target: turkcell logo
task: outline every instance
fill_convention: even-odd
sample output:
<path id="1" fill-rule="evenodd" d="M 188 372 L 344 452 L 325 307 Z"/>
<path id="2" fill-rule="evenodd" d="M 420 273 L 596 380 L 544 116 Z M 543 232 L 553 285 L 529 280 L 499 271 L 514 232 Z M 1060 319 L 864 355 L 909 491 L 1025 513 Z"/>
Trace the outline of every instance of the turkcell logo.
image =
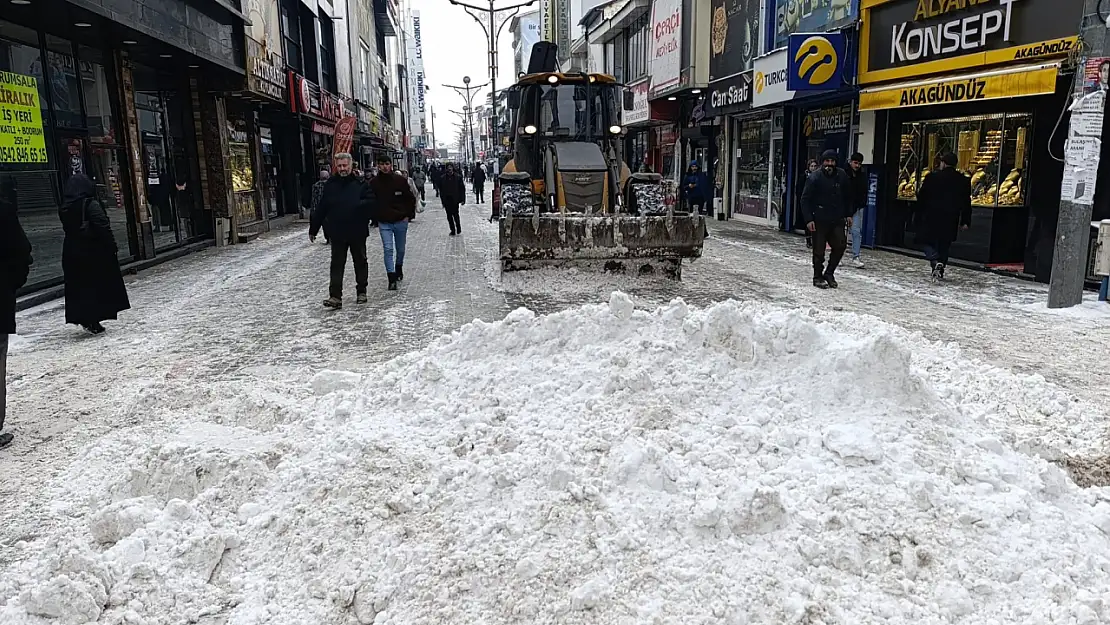
<path id="1" fill-rule="evenodd" d="M 790 36 L 789 45 L 788 89 L 794 91 L 807 91 L 836 89 L 841 86 L 841 82 L 844 51 L 844 36 L 839 33 L 823 33 L 821 34 L 795 34 Z"/>
<path id="2" fill-rule="evenodd" d="M 787 82 L 788 78 L 788 72 L 785 67 L 784 69 L 769 73 L 761 72 L 756 72 L 755 77 L 755 90 L 757 94 L 762 94 L 765 88 L 776 86 Z"/>

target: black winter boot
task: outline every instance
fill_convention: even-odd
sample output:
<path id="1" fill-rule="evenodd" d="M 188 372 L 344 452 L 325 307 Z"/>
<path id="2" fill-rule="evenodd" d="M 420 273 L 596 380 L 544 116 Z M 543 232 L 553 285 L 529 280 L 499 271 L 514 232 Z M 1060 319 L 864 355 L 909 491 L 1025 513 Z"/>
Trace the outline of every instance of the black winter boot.
<path id="1" fill-rule="evenodd" d="M 396 266 L 396 280 L 399 282 L 404 280 L 403 268 L 403 264 L 398 263 Z"/>
<path id="2" fill-rule="evenodd" d="M 387 273 L 388 279 L 388 290 L 398 290 L 398 280 L 396 272 L 391 272 Z"/>

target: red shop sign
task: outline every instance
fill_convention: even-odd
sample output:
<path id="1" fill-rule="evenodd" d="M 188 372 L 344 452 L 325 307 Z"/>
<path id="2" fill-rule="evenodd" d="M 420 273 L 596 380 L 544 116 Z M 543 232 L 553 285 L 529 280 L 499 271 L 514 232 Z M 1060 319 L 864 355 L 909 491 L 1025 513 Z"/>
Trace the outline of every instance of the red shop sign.
<path id="1" fill-rule="evenodd" d="M 288 77 L 290 94 L 290 105 L 292 112 L 308 115 L 334 124 L 345 115 L 342 101 L 339 97 L 322 89 L 315 83 L 292 71 L 288 71 Z"/>

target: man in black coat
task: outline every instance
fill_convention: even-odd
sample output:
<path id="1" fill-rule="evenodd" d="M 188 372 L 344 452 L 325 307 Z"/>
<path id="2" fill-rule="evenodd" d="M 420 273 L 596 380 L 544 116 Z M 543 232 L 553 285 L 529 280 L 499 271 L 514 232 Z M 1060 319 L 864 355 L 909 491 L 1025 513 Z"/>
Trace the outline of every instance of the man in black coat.
<path id="1" fill-rule="evenodd" d="M 926 256 L 930 263 L 933 280 L 943 280 L 951 245 L 956 239 L 960 230 L 966 230 L 970 227 L 972 212 L 970 179 L 957 170 L 958 159 L 954 153 L 948 152 L 940 157 L 938 167 L 924 178 L 917 196 L 917 242 L 923 245 Z"/>
<path id="2" fill-rule="evenodd" d="M 310 227 L 310 241 L 314 241 L 323 223 L 327 221 L 332 248 L 330 272 L 329 298 L 323 302 L 324 306 L 336 310 L 342 308 L 342 295 L 343 281 L 348 251 L 351 255 L 355 271 L 357 303 L 367 302 L 368 270 L 366 244 L 375 201 L 372 190 L 361 177 L 353 175 L 351 155 L 344 153 L 335 156 L 336 175 L 329 178 L 324 186 L 317 211 L 312 216 Z"/>
<path id="3" fill-rule="evenodd" d="M 822 157 L 823 163 L 821 169 L 811 174 L 806 183 L 802 194 L 801 207 L 807 230 L 813 234 L 813 285 L 819 288 L 837 288 L 838 284 L 834 277 L 835 271 L 843 257 L 847 246 L 846 228 L 851 226 L 854 211 L 852 185 L 846 173 L 837 166 L 837 154 L 835 150 L 826 150 Z M 832 248 L 827 269 L 824 268 L 826 243 Z"/>
<path id="4" fill-rule="evenodd" d="M 15 315 L 16 291 L 26 283 L 32 262 L 31 245 L 18 220 L 15 203 L 6 198 L 0 196 L 0 447 L 4 447 L 12 443 L 13 435 L 3 432 L 6 410 L 6 364 L 8 348 L 8 337 L 16 331 Z"/>
<path id="5" fill-rule="evenodd" d="M 441 200 L 448 216 L 451 237 L 461 233 L 461 225 L 459 208 L 465 201 L 466 195 L 465 184 L 462 176 L 457 171 L 454 164 L 449 163 L 441 179 L 440 186 Z"/>
<path id="6" fill-rule="evenodd" d="M 486 174 L 484 169 L 481 164 L 475 164 L 471 176 L 477 203 L 484 203 L 484 187 L 486 180 Z"/>

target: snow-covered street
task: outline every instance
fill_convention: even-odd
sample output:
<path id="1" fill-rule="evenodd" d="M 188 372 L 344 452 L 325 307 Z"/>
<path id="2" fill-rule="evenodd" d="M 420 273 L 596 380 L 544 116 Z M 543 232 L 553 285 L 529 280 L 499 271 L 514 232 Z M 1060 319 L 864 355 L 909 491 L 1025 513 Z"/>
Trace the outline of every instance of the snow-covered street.
<path id="1" fill-rule="evenodd" d="M 284 625 L 503 623 L 842 623 L 1110 623 L 1110 498 L 1106 401 L 1110 394 L 1110 311 L 1096 304 L 1061 313 L 1044 309 L 1044 286 L 954 268 L 950 284 L 929 284 L 924 261 L 871 252 L 866 269 L 842 268 L 839 291 L 814 290 L 803 240 L 737 223 L 713 223 L 704 258 L 686 266 L 682 282 L 548 270 L 501 275 L 494 258 L 496 231 L 484 206 L 463 208 L 463 237 L 448 237 L 444 213 L 433 201 L 410 230 L 403 288 L 387 293 L 377 239 L 372 237 L 370 303 L 355 306 L 351 272 L 343 311 L 325 311 L 328 247 L 309 244 L 301 225 L 242 246 L 210 250 L 143 273 L 129 281 L 133 309 L 96 338 L 64 325 L 61 302 L 23 312 L 11 347 L 8 420 L 17 440 L 0 457 L 0 623 L 18 625 L 53 623 Z"/>

